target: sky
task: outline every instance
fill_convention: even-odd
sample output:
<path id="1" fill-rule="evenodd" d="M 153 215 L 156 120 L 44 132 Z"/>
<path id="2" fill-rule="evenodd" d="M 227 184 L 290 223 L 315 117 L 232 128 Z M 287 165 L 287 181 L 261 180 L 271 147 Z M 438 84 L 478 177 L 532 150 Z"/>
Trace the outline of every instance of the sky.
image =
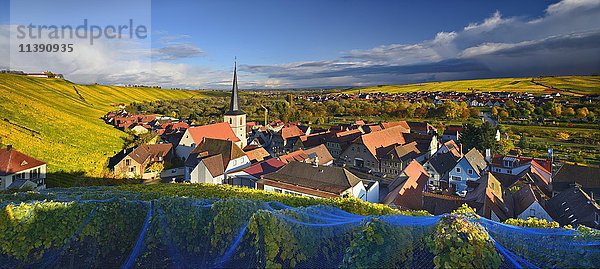
<path id="1" fill-rule="evenodd" d="M 53 2 L 37 0 L 0 0 L 0 67 L 35 72 L 49 70 L 64 74 L 67 79 L 82 83 L 159 85 L 165 87 L 226 89 L 230 87 L 234 58 L 238 59 L 239 81 L 241 88 L 293 88 L 358 86 L 501 77 L 524 77 L 546 75 L 588 75 L 600 73 L 600 0 L 524 1 L 378 1 L 333 0 L 329 1 L 188 1 L 180 0 L 90 1 L 58 0 Z M 115 40 L 101 40 L 91 46 L 84 40 L 74 40 L 76 53 L 17 53 L 15 45 L 22 41 L 14 39 L 15 26 L 21 24 L 65 24 L 78 25 L 84 18 L 100 25 L 124 23 L 128 17 L 149 27 L 149 39 Z"/>

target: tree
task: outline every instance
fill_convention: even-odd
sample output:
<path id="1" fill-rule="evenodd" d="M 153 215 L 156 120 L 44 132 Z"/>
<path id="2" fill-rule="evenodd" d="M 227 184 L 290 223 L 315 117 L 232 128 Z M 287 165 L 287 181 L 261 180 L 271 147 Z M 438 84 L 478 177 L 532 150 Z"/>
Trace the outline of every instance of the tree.
<path id="1" fill-rule="evenodd" d="M 146 169 L 149 172 L 159 174 L 164 170 L 164 164 L 162 163 L 156 162 L 152 164 Z"/>
<path id="2" fill-rule="evenodd" d="M 497 153 L 502 155 L 506 155 L 507 154 L 512 150 L 514 149 L 514 145 L 510 139 L 502 139 L 497 143 L 498 145 Z"/>
<path id="3" fill-rule="evenodd" d="M 467 120 L 469 118 L 470 114 L 471 114 L 469 109 L 465 108 L 463 108 L 461 113 L 461 117 L 463 120 Z"/>
<path id="4" fill-rule="evenodd" d="M 498 109 L 496 107 L 492 107 L 491 112 L 493 116 L 497 116 L 498 114 Z"/>
<path id="5" fill-rule="evenodd" d="M 471 107 L 470 109 L 469 107 L 469 112 L 470 116 L 474 118 L 478 118 L 479 116 L 479 110 L 473 107 Z"/>
<path id="6" fill-rule="evenodd" d="M 499 118 L 505 119 L 509 117 L 509 113 L 505 110 L 501 110 L 499 113 Z"/>
<path id="7" fill-rule="evenodd" d="M 589 109 L 588 111 L 587 107 L 583 107 L 578 109 L 577 110 L 576 114 L 578 119 L 580 119 L 580 120 L 585 118 L 588 117 L 589 113 Z"/>
<path id="8" fill-rule="evenodd" d="M 480 128 L 479 128 L 473 124 L 468 123 L 464 128 L 462 132 L 458 142 L 461 143 L 466 150 L 470 150 L 470 149 L 478 146 L 481 142 L 481 132 Z"/>
<path id="9" fill-rule="evenodd" d="M 568 108 L 563 111 L 563 115 L 569 117 L 571 117 L 575 115 L 575 110 L 571 107 Z"/>
<path id="10" fill-rule="evenodd" d="M 520 139 L 518 143 L 518 147 L 522 149 L 525 149 L 529 147 L 529 141 L 525 135 L 521 135 Z"/>

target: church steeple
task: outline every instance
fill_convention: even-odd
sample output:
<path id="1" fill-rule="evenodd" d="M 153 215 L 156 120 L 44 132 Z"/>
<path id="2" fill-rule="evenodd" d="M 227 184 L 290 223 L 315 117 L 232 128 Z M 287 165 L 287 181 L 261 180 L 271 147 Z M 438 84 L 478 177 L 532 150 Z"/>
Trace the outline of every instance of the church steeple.
<path id="1" fill-rule="evenodd" d="M 227 115 L 241 115 L 246 113 L 240 109 L 238 93 L 237 74 L 237 62 L 235 62 L 234 65 L 234 70 L 233 85 L 231 95 L 230 105 L 229 110 L 224 114 Z"/>

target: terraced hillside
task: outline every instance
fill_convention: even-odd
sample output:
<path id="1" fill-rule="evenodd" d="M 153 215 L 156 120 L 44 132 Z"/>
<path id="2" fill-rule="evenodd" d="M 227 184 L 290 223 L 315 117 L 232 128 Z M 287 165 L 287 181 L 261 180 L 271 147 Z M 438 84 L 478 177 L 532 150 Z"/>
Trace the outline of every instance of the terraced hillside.
<path id="1" fill-rule="evenodd" d="M 113 108 L 112 104 L 169 99 L 201 98 L 204 93 L 197 91 L 166 90 L 151 88 L 135 88 L 95 85 L 79 85 L 60 79 L 33 78 L 16 75 L 0 74 L 0 143 L 11 144 L 18 150 L 47 162 L 49 173 L 60 171 L 71 172 L 84 172 L 89 176 L 99 176 L 109 157 L 122 148 L 124 133 L 104 123 L 100 118 Z"/>
<path id="2" fill-rule="evenodd" d="M 562 77 L 550 77 L 534 78 L 534 82 L 531 78 L 507 78 L 466 80 L 438 82 L 432 82 L 416 84 L 398 85 L 390 85 L 370 87 L 360 89 L 363 92 L 380 92 L 399 93 L 419 91 L 458 91 L 467 92 L 473 89 L 480 91 L 507 91 L 537 93 L 550 93 L 558 91 L 563 91 L 568 94 L 600 94 L 600 76 L 566 76 Z M 354 89 L 349 91 L 357 92 L 358 89 Z"/>

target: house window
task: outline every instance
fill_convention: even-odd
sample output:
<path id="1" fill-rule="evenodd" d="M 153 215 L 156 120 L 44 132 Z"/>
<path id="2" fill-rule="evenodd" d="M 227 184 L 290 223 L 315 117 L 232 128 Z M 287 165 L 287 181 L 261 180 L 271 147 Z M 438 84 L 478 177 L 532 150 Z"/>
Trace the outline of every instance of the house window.
<path id="1" fill-rule="evenodd" d="M 282 193 L 282 189 L 276 188 L 274 188 L 274 192 L 278 193 Z"/>
<path id="2" fill-rule="evenodd" d="M 456 170 L 457 173 L 461 173 L 461 168 L 459 167 L 457 167 Z"/>
<path id="3" fill-rule="evenodd" d="M 472 169 L 468 169 L 468 174 L 471 175 L 473 174 L 473 170 Z"/>
<path id="4" fill-rule="evenodd" d="M 595 213 L 595 222 L 596 224 L 600 224 L 600 215 L 599 213 Z"/>
<path id="5" fill-rule="evenodd" d="M 129 169 L 129 172 L 133 172 L 131 173 L 135 172 L 135 166 L 131 166 Z"/>
<path id="6" fill-rule="evenodd" d="M 530 209 L 529 216 L 531 217 L 535 217 L 535 209 Z"/>
<path id="7" fill-rule="evenodd" d="M 243 118 L 240 118 L 240 125 L 243 125 Z"/>
<path id="8" fill-rule="evenodd" d="M 461 177 L 455 176 L 451 176 L 451 180 L 454 181 L 460 181 L 463 179 Z"/>
<path id="9" fill-rule="evenodd" d="M 126 159 L 125 162 L 125 163 L 128 167 L 131 163 L 129 159 Z"/>

